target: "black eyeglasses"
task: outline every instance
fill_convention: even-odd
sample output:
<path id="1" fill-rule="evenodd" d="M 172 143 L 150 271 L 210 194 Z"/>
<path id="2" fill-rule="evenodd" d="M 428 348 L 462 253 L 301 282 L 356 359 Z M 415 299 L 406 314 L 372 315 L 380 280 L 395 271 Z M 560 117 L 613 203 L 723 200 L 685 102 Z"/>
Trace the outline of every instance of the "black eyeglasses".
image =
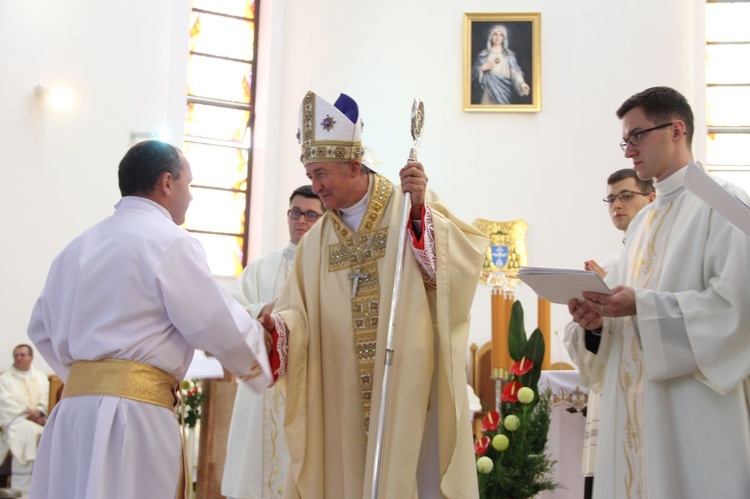
<path id="1" fill-rule="evenodd" d="M 622 202 L 627 202 L 633 199 L 635 195 L 639 195 L 648 196 L 648 193 L 625 190 L 617 194 L 612 194 L 601 200 L 611 206 L 614 204 L 615 200 L 618 199 Z"/>
<path id="2" fill-rule="evenodd" d="M 287 215 L 294 220 L 298 220 L 303 215 L 307 221 L 315 221 L 322 215 L 314 211 L 306 211 L 304 212 L 298 209 L 291 209 L 287 211 Z"/>
<path id="3" fill-rule="evenodd" d="M 628 143 L 633 146 L 639 145 L 643 140 L 643 135 L 651 131 L 660 129 L 665 128 L 674 124 L 674 122 L 664 124 L 660 125 L 633 133 L 626 139 L 620 142 L 620 145 L 623 151 L 625 151 Z"/>

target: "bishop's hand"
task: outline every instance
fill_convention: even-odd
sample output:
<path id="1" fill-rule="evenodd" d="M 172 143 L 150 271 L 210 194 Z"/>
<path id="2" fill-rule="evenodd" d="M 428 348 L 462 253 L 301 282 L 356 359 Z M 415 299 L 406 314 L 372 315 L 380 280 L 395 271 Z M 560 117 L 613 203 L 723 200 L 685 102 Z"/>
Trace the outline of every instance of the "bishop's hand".
<path id="1" fill-rule="evenodd" d="M 425 173 L 423 165 L 419 162 L 409 162 L 401 169 L 400 174 L 402 193 L 410 192 L 412 197 L 411 216 L 412 219 L 421 219 L 423 204 L 424 206 L 426 188 L 428 179 Z"/>
<path id="2" fill-rule="evenodd" d="M 270 313 L 266 312 L 262 316 L 260 321 L 259 321 L 265 330 L 265 344 L 267 350 L 270 356 L 273 351 L 273 336 L 272 334 L 275 330 L 275 322 L 273 318 Z"/>

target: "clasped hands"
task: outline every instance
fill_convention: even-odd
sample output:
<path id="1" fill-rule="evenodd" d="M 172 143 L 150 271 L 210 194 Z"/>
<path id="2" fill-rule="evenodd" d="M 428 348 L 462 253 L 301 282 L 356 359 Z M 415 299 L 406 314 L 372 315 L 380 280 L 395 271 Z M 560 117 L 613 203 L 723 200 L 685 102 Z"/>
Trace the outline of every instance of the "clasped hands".
<path id="1" fill-rule="evenodd" d="M 584 301 L 573 299 L 568 304 L 569 311 L 573 317 L 573 321 L 583 328 L 589 330 L 595 330 L 603 326 L 603 317 L 620 317 L 636 315 L 635 290 L 627 286 L 615 286 L 611 295 L 587 292 L 583 293 Z"/>
<path id="2" fill-rule="evenodd" d="M 27 419 L 32 421 L 40 425 L 40 426 L 44 426 L 46 422 L 46 418 L 44 414 L 40 410 L 36 409 L 29 409 L 24 412 Z"/>
<path id="3" fill-rule="evenodd" d="M 275 330 L 275 322 L 270 312 L 266 312 L 262 314 L 259 320 L 265 331 L 265 344 L 269 355 L 271 355 L 273 350 L 273 335 L 272 335 Z"/>

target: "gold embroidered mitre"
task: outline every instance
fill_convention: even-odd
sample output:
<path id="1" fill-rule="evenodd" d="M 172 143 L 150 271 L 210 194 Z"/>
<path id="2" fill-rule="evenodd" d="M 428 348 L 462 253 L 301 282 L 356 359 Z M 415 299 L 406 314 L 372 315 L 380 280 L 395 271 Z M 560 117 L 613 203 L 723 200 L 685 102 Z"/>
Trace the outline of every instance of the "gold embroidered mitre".
<path id="1" fill-rule="evenodd" d="M 361 136 L 364 124 L 359 116 L 358 106 L 354 100 L 342 93 L 333 105 L 309 90 L 304 98 L 299 111 L 299 121 L 297 137 L 301 145 L 301 162 L 305 165 L 314 162 L 338 162 L 347 163 L 354 160 L 361 161 L 364 155 Z"/>

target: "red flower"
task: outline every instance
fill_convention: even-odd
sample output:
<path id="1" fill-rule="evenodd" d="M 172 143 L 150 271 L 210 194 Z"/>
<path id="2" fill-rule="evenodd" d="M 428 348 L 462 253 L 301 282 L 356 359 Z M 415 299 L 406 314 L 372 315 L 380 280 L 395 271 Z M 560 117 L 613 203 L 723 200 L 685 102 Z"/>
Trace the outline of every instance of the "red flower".
<path id="1" fill-rule="evenodd" d="M 486 452 L 491 442 L 490 438 L 488 436 L 484 436 L 475 443 L 475 453 L 479 456 L 483 456 Z"/>
<path id="2" fill-rule="evenodd" d="M 518 381 L 513 381 L 505 385 L 501 395 L 501 400 L 504 402 L 508 402 L 513 403 L 518 402 L 517 394 L 519 389 L 523 387 Z"/>
<path id="3" fill-rule="evenodd" d="M 532 369 L 534 365 L 532 361 L 523 357 L 521 360 L 512 365 L 510 369 L 510 373 L 518 376 L 522 376 L 528 372 Z"/>
<path id="4" fill-rule="evenodd" d="M 482 430 L 485 431 L 491 430 L 493 431 L 497 429 L 500 422 L 500 414 L 495 410 L 493 410 L 483 417 Z"/>

